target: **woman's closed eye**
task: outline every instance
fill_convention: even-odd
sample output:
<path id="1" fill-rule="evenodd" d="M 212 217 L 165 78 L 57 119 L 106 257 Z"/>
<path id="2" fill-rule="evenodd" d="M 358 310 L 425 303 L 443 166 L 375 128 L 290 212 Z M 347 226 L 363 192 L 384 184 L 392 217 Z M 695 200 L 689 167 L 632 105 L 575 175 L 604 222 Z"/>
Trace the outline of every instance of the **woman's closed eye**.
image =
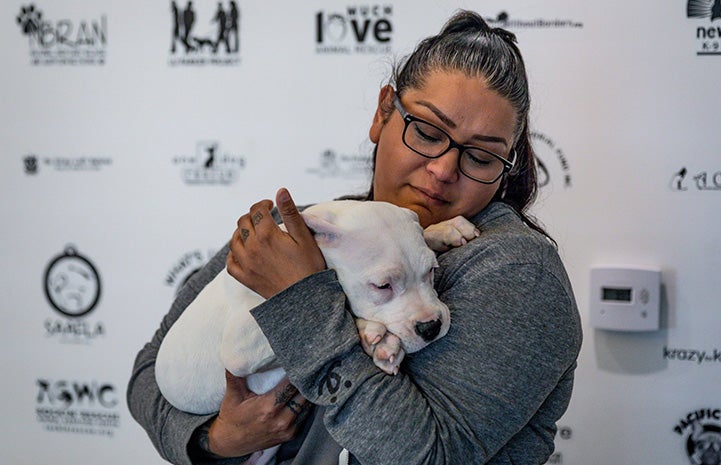
<path id="1" fill-rule="evenodd" d="M 432 144 L 440 143 L 444 141 L 445 137 L 441 132 L 436 129 L 428 125 L 414 124 L 414 134 L 416 135 L 417 139 L 425 143 Z"/>
<path id="2" fill-rule="evenodd" d="M 487 166 L 496 161 L 494 157 L 489 154 L 482 152 L 478 150 L 465 150 L 464 155 L 468 161 L 475 165 L 483 167 Z"/>

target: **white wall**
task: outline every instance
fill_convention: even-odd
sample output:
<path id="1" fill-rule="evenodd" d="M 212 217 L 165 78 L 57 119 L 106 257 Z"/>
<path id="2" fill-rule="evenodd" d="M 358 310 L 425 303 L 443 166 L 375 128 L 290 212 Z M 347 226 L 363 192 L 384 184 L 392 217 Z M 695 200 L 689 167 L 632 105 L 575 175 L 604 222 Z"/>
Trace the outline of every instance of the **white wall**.
<path id="1" fill-rule="evenodd" d="M 639 465 L 689 463 L 690 421 L 698 411 L 707 436 L 721 442 L 719 386 L 721 310 L 721 164 L 719 130 L 721 55 L 697 53 L 721 50 L 721 18 L 711 18 L 711 0 L 666 2 L 458 1 L 336 2 L 240 2 L 239 51 L 194 54 L 206 63 L 190 65 L 182 44 L 171 53 L 173 26 L 169 2 L 63 0 L 37 3 L 3 2 L 0 8 L 3 71 L 0 75 L 0 215 L 2 223 L 0 294 L 4 316 L 0 432 L 0 462 L 10 464 L 163 463 L 125 407 L 125 388 L 135 354 L 154 331 L 180 283 L 230 237 L 236 219 L 254 200 L 273 196 L 277 187 L 288 186 L 300 204 L 363 191 L 369 182 L 364 167 L 370 153 L 367 132 L 377 95 L 394 59 L 410 51 L 418 39 L 436 32 L 457 7 L 472 8 L 492 20 L 504 11 L 526 57 L 532 86 L 534 142 L 549 177 L 534 211 L 558 241 L 577 295 L 585 330 L 575 392 L 550 463 Z M 654 267 L 663 271 L 662 330 L 646 333 L 609 332 L 589 327 L 589 269 L 603 265 Z M 215 2 L 196 1 L 195 38 L 216 33 Z M 62 270 L 75 277 L 76 293 L 63 303 L 53 284 Z M 358 20 L 380 25 L 377 37 L 354 38 L 350 24 Z M 39 11 L 42 42 L 22 29 Z M 216 144 L 214 168 L 206 170 L 207 148 Z M 318 14 L 324 23 L 322 45 L 315 41 Z M 349 8 L 376 7 L 366 16 L 349 14 Z M 225 184 L 191 183 L 197 179 L 231 180 Z M 335 153 L 335 164 L 324 163 L 326 151 Z M 329 53 L 331 47 L 347 47 L 348 53 Z M 44 291 L 48 269 L 51 300 Z M 99 301 L 92 304 L 99 279 Z M 335 12 L 343 21 L 327 22 Z M 706 352 L 700 362 L 693 351 Z"/>

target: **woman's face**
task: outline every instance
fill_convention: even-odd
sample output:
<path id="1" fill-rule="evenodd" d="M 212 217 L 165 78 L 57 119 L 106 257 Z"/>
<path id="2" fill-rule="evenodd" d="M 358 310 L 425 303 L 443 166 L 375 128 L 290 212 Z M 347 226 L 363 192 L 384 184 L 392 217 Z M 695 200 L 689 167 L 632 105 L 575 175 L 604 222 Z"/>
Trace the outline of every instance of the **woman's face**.
<path id="1" fill-rule="evenodd" d="M 380 91 L 379 102 L 369 133 L 371 141 L 377 145 L 376 161 L 373 186 L 375 200 L 388 202 L 416 211 L 423 227 L 461 215 L 468 218 L 479 212 L 489 204 L 500 184 L 500 179 L 493 184 L 482 184 L 464 176 L 458 169 L 458 149 L 453 149 L 437 159 L 424 158 L 407 147 L 402 140 L 404 121 L 395 108 L 390 115 L 386 111 L 393 107 L 394 91 L 387 85 Z M 429 74 L 423 88 L 406 90 L 401 100 L 408 113 L 442 128 L 459 144 L 477 146 L 508 158 L 513 142 L 516 114 L 510 103 L 495 92 L 488 89 L 482 80 L 466 77 L 463 73 L 439 71 Z"/>

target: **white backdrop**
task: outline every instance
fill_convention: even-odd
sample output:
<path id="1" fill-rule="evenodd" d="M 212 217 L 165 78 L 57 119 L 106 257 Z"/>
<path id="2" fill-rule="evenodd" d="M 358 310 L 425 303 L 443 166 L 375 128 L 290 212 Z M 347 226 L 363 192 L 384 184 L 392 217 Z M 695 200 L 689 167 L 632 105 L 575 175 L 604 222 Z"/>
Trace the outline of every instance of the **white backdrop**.
<path id="1" fill-rule="evenodd" d="M 229 0 L 221 1 L 229 28 L 222 36 L 216 2 L 196 0 L 193 24 L 174 20 L 170 2 L 64 0 L 49 2 L 2 1 L 0 100 L 1 257 L 2 359 L 0 462 L 4 464 L 91 464 L 164 463 L 126 409 L 125 388 L 135 354 L 151 336 L 181 283 L 229 238 L 236 218 L 253 202 L 287 185 L 300 204 L 363 191 L 368 183 L 367 163 L 371 148 L 366 137 L 380 86 L 386 82 L 392 61 L 408 52 L 420 38 L 436 32 L 457 7 L 470 8 L 516 33 L 526 58 L 532 86 L 534 143 L 543 166 L 544 185 L 535 213 L 557 239 L 577 295 L 585 332 L 575 391 L 550 463 L 582 465 L 644 465 L 693 463 L 692 421 L 697 419 L 708 438 L 721 442 L 721 340 L 721 162 L 718 112 L 721 107 L 721 22 L 710 0 L 597 2 L 543 1 L 399 1 L 382 3 L 237 1 L 238 18 L 233 20 Z M 601 265 L 655 267 L 663 272 L 662 330 L 648 333 L 610 332 L 589 327 L 589 269 Z M 227 38 L 214 53 L 211 45 L 219 35 Z"/>

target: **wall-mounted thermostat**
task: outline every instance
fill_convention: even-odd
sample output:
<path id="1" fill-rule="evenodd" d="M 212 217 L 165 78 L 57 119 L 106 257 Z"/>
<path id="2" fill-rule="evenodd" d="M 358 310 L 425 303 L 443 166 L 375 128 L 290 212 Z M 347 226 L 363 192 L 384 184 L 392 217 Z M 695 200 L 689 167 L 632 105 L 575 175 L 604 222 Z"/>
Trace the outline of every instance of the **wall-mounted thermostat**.
<path id="1" fill-rule="evenodd" d="M 658 330 L 660 325 L 660 306 L 661 274 L 659 270 L 624 268 L 593 268 L 591 271 L 590 322 L 593 328 L 622 331 L 651 331 Z"/>

